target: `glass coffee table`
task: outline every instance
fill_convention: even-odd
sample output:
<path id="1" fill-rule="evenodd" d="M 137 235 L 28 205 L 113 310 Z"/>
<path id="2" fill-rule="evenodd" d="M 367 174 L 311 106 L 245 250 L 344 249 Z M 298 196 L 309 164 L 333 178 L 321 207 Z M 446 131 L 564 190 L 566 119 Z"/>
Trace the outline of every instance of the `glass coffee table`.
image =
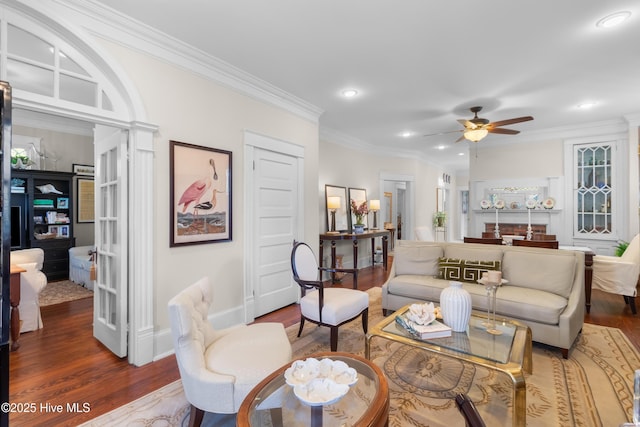
<path id="1" fill-rule="evenodd" d="M 311 357 L 320 360 L 324 358 L 343 361 L 358 372 L 358 380 L 341 399 L 334 403 L 321 406 L 309 406 L 298 399 L 295 395 L 292 387 L 285 383 L 284 371 L 291 366 L 292 361 L 274 372 L 257 385 L 246 397 L 240 407 L 237 416 L 237 426 L 271 426 L 275 427 L 282 426 L 291 427 L 302 426 L 306 427 L 351 426 L 384 426 L 388 425 L 389 407 L 389 393 L 387 379 L 379 368 L 368 360 L 353 354 L 337 352 L 315 353 L 300 359 L 301 360 Z"/>
<path id="2" fill-rule="evenodd" d="M 505 373 L 513 380 L 513 426 L 526 426 L 526 389 L 524 371 L 532 374 L 532 335 L 529 327 L 514 320 L 496 318 L 496 326 L 502 333 L 498 335 L 487 333 L 487 317 L 486 313 L 473 312 L 466 332 L 453 332 L 450 337 L 430 339 L 421 339 L 413 335 L 395 321 L 396 316 L 405 314 L 409 308 L 410 304 L 396 311 L 369 330 L 366 336 L 365 347 L 365 357 L 369 360 L 371 341 L 375 336 L 415 347 L 445 356 L 454 358 Z"/>

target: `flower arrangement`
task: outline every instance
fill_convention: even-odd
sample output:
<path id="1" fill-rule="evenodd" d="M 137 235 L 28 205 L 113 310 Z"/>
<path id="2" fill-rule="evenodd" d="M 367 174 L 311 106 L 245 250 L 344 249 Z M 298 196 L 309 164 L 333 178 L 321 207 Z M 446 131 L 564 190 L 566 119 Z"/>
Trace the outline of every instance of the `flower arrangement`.
<path id="1" fill-rule="evenodd" d="M 363 220 L 365 215 L 367 215 L 369 210 L 367 204 L 366 200 L 359 205 L 356 204 L 355 200 L 351 199 L 350 202 L 351 210 L 355 216 L 357 225 L 362 225 L 364 224 Z"/>

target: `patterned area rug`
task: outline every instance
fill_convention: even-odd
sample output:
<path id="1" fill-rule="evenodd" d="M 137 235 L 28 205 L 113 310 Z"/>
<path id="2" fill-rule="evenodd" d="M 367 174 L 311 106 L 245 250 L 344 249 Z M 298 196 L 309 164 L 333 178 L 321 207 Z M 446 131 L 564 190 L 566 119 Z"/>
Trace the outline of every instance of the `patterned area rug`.
<path id="1" fill-rule="evenodd" d="M 78 284 L 69 280 L 61 280 L 63 281 L 48 282 L 44 289 L 42 291 L 39 296 L 39 302 L 41 307 L 57 304 L 64 302 L 91 297 L 93 296 L 93 292 Z"/>
<path id="2" fill-rule="evenodd" d="M 640 364 L 640 355 L 622 332 L 618 329 L 585 324 L 581 335 L 572 349 L 568 360 L 563 360 L 559 350 L 534 343 L 533 354 L 533 374 L 526 376 L 527 398 L 527 426 L 616 426 L 630 420 L 633 401 L 633 372 Z M 488 426 L 511 424 L 511 381 L 505 374 L 443 357 L 435 357 L 429 353 L 375 337 L 372 341 L 372 359 L 385 373 L 389 381 L 391 405 L 389 426 L 393 427 L 408 426 L 465 426 L 452 398 L 458 392 L 465 392 L 471 397 Z M 130 404 L 90 421 L 87 426 L 187 425 L 189 409 L 179 380 Z M 328 351 L 329 329 L 307 324 L 300 339 L 296 337 L 298 324 L 286 329 L 296 358 L 322 351 Z M 358 319 L 340 328 L 339 350 L 364 355 L 364 342 L 362 328 Z M 370 290 L 370 325 L 382 320 L 379 287 Z M 207 413 L 204 425 L 235 426 L 234 417 L 219 418 Z"/>

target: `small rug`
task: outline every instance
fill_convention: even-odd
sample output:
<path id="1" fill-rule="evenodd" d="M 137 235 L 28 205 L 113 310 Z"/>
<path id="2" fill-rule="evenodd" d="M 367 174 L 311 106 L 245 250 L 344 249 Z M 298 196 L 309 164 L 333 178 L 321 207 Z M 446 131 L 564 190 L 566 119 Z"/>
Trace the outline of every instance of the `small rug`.
<path id="1" fill-rule="evenodd" d="M 559 350 L 534 343 L 533 350 L 533 375 L 526 374 L 527 401 L 527 426 L 617 426 L 631 419 L 633 400 L 633 373 L 640 365 L 640 355 L 624 334 L 618 329 L 585 324 L 582 333 L 571 350 L 569 359 L 563 359 Z M 392 342 L 379 337 L 372 340 L 372 360 L 383 370 L 389 382 L 391 403 L 389 427 L 432 426 L 463 427 L 464 422 L 452 399 L 456 392 L 466 392 L 477 406 L 478 410 L 488 426 L 511 425 L 512 383 L 506 374 L 458 361 Z M 86 426 L 188 425 L 188 406 L 179 380 L 138 400 L 88 422 Z M 298 324 L 286 329 L 292 343 L 294 358 L 303 358 L 309 354 L 329 350 L 329 329 L 307 324 L 300 339 L 296 337 Z M 338 350 L 364 355 L 364 339 L 361 322 L 357 319 L 340 328 Z M 382 319 L 379 287 L 370 290 L 370 324 L 375 324 Z M 204 425 L 235 426 L 234 418 L 216 419 L 207 413 Z"/>
<path id="2" fill-rule="evenodd" d="M 48 282 L 40 294 L 39 299 L 40 307 L 42 307 L 85 298 L 92 297 L 94 292 L 70 280 L 63 280 L 61 281 Z"/>

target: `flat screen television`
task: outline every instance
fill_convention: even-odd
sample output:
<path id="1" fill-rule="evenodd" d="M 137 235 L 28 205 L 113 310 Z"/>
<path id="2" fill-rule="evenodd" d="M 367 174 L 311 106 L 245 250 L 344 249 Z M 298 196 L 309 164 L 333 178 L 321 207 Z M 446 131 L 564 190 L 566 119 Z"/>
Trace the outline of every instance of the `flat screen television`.
<path id="1" fill-rule="evenodd" d="M 23 230 L 24 230 L 22 211 L 21 206 L 11 206 L 11 249 L 22 248 L 23 243 L 22 240 L 24 234 Z"/>

